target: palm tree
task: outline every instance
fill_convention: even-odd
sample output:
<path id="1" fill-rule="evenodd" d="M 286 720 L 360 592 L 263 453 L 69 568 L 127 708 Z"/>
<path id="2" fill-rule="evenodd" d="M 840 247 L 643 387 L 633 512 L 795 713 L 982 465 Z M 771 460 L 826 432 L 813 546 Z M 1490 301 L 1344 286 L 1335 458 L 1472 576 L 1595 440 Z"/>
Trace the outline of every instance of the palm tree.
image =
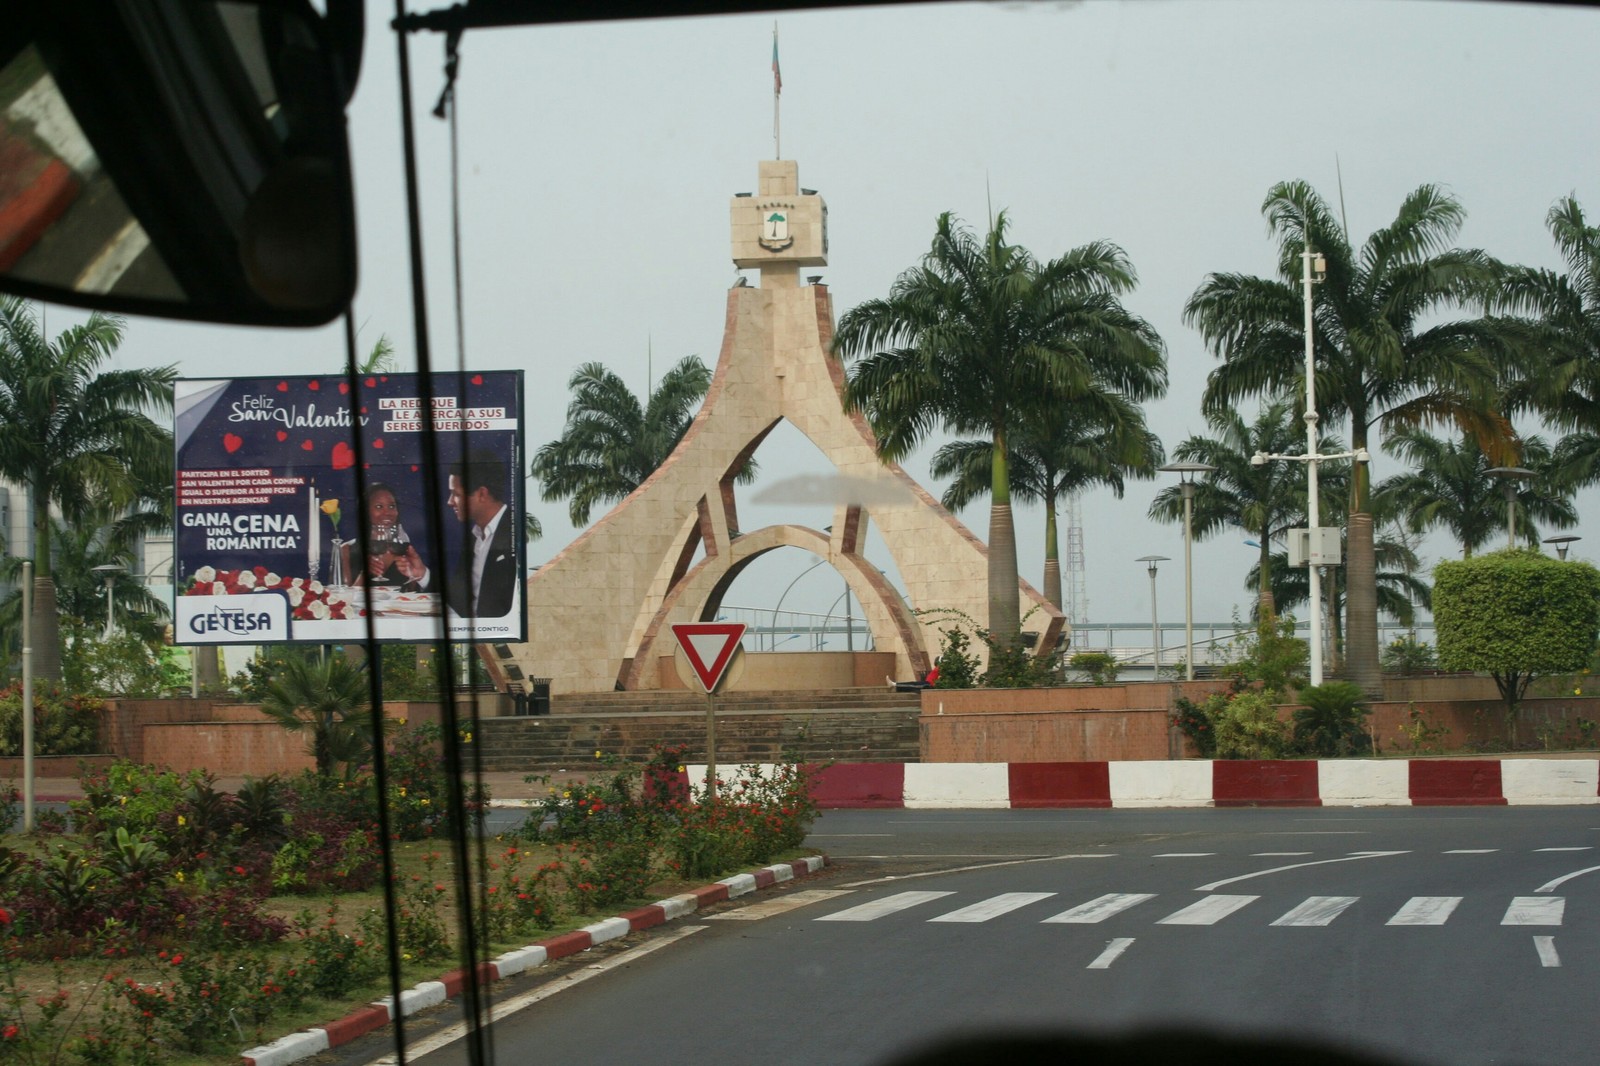
<path id="1" fill-rule="evenodd" d="M 599 363 L 585 363 L 573 374 L 568 384 L 573 393 L 562 437 L 543 445 L 532 458 L 531 473 L 542 482 L 542 498 L 549 503 L 569 497 L 569 516 L 574 526 L 586 525 L 594 505 L 619 501 L 639 487 L 670 455 L 687 430 L 698 404 L 711 384 L 711 372 L 697 356 L 687 356 L 667 372 L 649 396 L 643 406 L 620 377 Z M 753 480 L 755 467 L 749 463 L 739 477 L 740 482 Z"/>
<path id="2" fill-rule="evenodd" d="M 348 773 L 371 747 L 370 724 L 367 715 L 369 684 L 363 669 L 338 654 L 322 656 L 290 648 L 268 683 L 260 705 L 261 711 L 292 732 L 307 729 L 311 732 L 310 749 L 315 758 L 317 774 L 331 777 L 336 763 L 344 762 Z"/>
<path id="3" fill-rule="evenodd" d="M 1195 483 L 1192 526 L 1197 540 L 1236 526 L 1253 535 L 1260 558 L 1252 573 L 1259 575 L 1266 566 L 1269 573 L 1272 545 L 1290 529 L 1306 523 L 1306 480 L 1297 465 L 1269 462 L 1256 465 L 1251 458 L 1258 453 L 1282 453 L 1303 444 L 1303 434 L 1291 403 L 1280 399 L 1263 405 L 1252 424 L 1234 410 L 1212 409 L 1205 414 L 1213 436 L 1191 436 L 1173 449 L 1176 461 L 1204 463 L 1216 468 Z M 1167 486 L 1156 495 L 1147 513 L 1154 520 L 1182 522 L 1185 511 L 1180 486 Z M 1257 581 L 1258 617 L 1269 617 L 1279 610 L 1270 580 L 1264 578 Z M 1338 442 L 1325 437 L 1321 449 L 1337 450 Z"/>
<path id="4" fill-rule="evenodd" d="M 1487 457 L 1472 434 L 1462 434 L 1458 441 L 1444 441 L 1419 430 L 1406 430 L 1385 440 L 1385 450 L 1411 463 L 1416 469 L 1384 480 L 1374 492 L 1375 506 L 1387 505 L 1404 520 L 1411 531 L 1420 533 L 1435 528 L 1446 528 L 1462 546 L 1463 558 L 1505 534 L 1507 517 L 1503 485 L 1487 471 L 1500 463 Z M 1545 522 L 1559 529 L 1577 524 L 1577 514 L 1563 486 L 1558 460 L 1541 437 L 1533 436 L 1522 440 L 1522 464 L 1535 472 L 1535 477 L 1517 490 L 1514 512 L 1522 538 L 1531 545 L 1537 546 L 1540 536 L 1535 521 Z"/>
<path id="5" fill-rule="evenodd" d="M 1070 407 L 1055 405 L 1026 414 L 1010 442 L 1011 454 L 1006 461 L 1013 495 L 1018 500 L 1043 502 L 1045 513 L 1045 557 L 1043 586 L 1047 599 L 1058 608 L 1062 605 L 1057 519 L 1058 500 L 1096 485 L 1108 485 L 1119 499 L 1124 495 L 1126 478 L 1151 479 L 1164 454 L 1160 439 L 1148 430 L 1141 408 L 1117 393 L 1096 393 Z M 965 440 L 948 443 L 935 452 L 930 469 L 933 476 L 955 478 L 942 496 L 943 505 L 955 511 L 990 491 L 993 463 L 991 440 Z"/>
<path id="6" fill-rule="evenodd" d="M 78 522 L 98 506 L 126 507 L 152 486 L 172 486 L 172 434 L 150 416 L 171 411 L 175 367 L 104 371 L 100 369 L 122 339 L 123 321 L 94 312 L 84 324 L 64 330 L 52 342 L 43 336 L 35 313 L 19 298 L 0 299 L 0 475 L 30 489 L 34 535 L 35 588 L 33 604 L 35 667 L 41 678 L 60 679 L 61 655 L 53 563 L 51 508 L 69 522 Z"/>
<path id="7" fill-rule="evenodd" d="M 985 239 L 977 237 L 948 212 L 939 217 L 933 242 L 921 265 L 899 275 L 886 298 L 864 302 L 841 317 L 833 340 L 836 357 L 858 360 L 843 392 L 847 409 L 863 412 L 877 436 L 881 456 L 901 460 L 936 426 L 959 435 L 983 435 L 991 440 L 990 517 L 988 556 L 988 631 L 1000 647 L 1018 640 L 1020 597 L 1011 503 L 1010 438 L 1024 411 L 1071 404 L 1100 390 L 1111 390 L 1136 403 L 1165 394 L 1165 348 L 1153 327 L 1123 307 L 1118 297 L 1132 288 L 1137 277 L 1123 250 L 1109 243 L 1093 241 L 1044 264 L 1006 238 L 1007 216 L 1000 212 Z"/>
<path id="8" fill-rule="evenodd" d="M 1306 245 L 1326 255 L 1327 273 L 1314 295 L 1315 388 L 1321 412 L 1329 418 L 1348 418 L 1352 448 L 1367 449 L 1374 426 L 1399 429 L 1430 422 L 1453 421 L 1488 446 L 1510 433 L 1494 403 L 1497 374 L 1505 347 L 1502 333 L 1489 319 L 1439 320 L 1439 312 L 1484 302 L 1502 271 L 1484 252 L 1449 247 L 1465 218 L 1461 204 L 1436 186 L 1423 185 L 1406 197 L 1395 219 L 1356 249 L 1321 197 L 1304 182 L 1275 185 L 1262 207 L 1271 233 L 1279 242 L 1279 279 L 1232 274 L 1211 274 L 1186 303 L 1185 320 L 1200 330 L 1209 348 L 1224 362 L 1210 374 L 1204 399 L 1207 408 L 1227 407 L 1246 396 L 1304 394 L 1304 298 L 1299 282 Z M 1368 470 L 1363 462 L 1353 473 L 1350 485 L 1348 544 L 1349 676 L 1370 693 L 1382 685 L 1378 652 L 1374 546 Z"/>
<path id="9" fill-rule="evenodd" d="M 1576 486 L 1600 482 L 1600 227 L 1589 225 L 1576 198 L 1567 197 L 1557 201 L 1547 214 L 1546 225 L 1567 266 L 1567 273 L 1518 267 L 1507 271 L 1493 305 L 1496 309 L 1533 315 L 1534 332 L 1525 336 L 1527 350 L 1538 354 L 1517 398 L 1518 406 L 1535 409 L 1553 426 L 1569 433 L 1556 444 L 1554 459 Z"/>

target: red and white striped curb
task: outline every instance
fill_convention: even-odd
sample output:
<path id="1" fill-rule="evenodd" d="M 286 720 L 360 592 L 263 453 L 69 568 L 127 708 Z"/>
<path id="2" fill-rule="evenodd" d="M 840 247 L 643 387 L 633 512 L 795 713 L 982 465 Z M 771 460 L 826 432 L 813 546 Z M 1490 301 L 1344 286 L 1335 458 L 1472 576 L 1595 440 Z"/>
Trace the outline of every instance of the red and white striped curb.
<path id="1" fill-rule="evenodd" d="M 583 951 L 602 943 L 691 914 L 701 908 L 814 873 L 826 864 L 823 856 L 810 856 L 787 863 L 771 865 L 751 873 L 741 874 L 504 954 L 481 966 L 480 974 L 486 981 L 498 980 Z M 386 997 L 331 1023 L 285 1036 L 271 1043 L 241 1052 L 243 1066 L 285 1066 L 347 1043 L 388 1024 L 393 1018 L 392 997 Z M 401 992 L 400 1012 L 403 1017 L 439 1004 L 461 993 L 467 972 L 456 970 Z"/>
<path id="2" fill-rule="evenodd" d="M 992 763 L 837 763 L 820 768 L 812 784 L 812 797 L 820 808 L 1108 808 L 1302 806 L 1551 805 L 1600 804 L 1600 759 L 1506 759 L 1181 760 L 1175 761 Z M 696 786 L 704 781 L 704 766 L 690 766 L 686 776 Z M 737 780 L 738 770 L 730 767 L 718 775 L 724 780 Z"/>

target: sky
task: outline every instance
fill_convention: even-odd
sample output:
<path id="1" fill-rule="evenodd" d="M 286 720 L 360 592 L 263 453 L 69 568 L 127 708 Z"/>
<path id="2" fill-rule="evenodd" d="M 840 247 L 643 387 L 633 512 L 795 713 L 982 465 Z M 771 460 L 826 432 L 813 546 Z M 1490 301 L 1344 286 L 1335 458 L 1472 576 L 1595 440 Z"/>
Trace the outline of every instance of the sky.
<path id="1" fill-rule="evenodd" d="M 1184 302 L 1210 272 L 1273 273 L 1275 256 L 1259 207 L 1279 180 L 1305 179 L 1342 205 L 1355 241 L 1391 220 L 1405 194 L 1424 183 L 1444 184 L 1468 210 L 1458 242 L 1516 263 L 1561 268 L 1543 220 L 1555 199 L 1570 194 L 1600 217 L 1600 11 L 1515 4 L 1353 0 L 1314 4 L 1089 0 L 1084 3 L 956 4 L 780 14 L 781 152 L 829 204 L 831 261 L 822 273 L 838 314 L 886 290 L 927 252 L 937 216 L 947 209 L 981 230 L 992 209 L 1009 212 L 1012 238 L 1043 260 L 1095 239 L 1123 246 L 1141 276 L 1125 304 L 1154 324 L 1168 345 L 1170 394 L 1145 410 L 1167 449 L 1206 429 L 1197 401 L 1215 361 L 1180 317 Z M 728 197 L 754 188 L 758 160 L 775 158 L 771 58 L 772 14 L 472 31 L 462 42 L 458 95 L 465 365 L 527 371 L 529 451 L 561 433 L 572 370 L 589 360 L 605 363 L 640 393 L 683 355 L 713 361 L 721 345 L 726 292 L 738 275 L 729 259 Z M 349 113 L 362 271 L 355 305 L 363 349 L 387 333 L 408 368 L 413 358 L 396 54 L 387 0 L 371 4 L 364 67 Z M 1156 590 L 1162 621 L 1183 621 L 1182 528 L 1144 517 L 1160 482 L 1130 482 L 1125 500 L 1099 489 L 1081 499 L 1088 619 L 1132 623 L 1150 618 L 1150 587 L 1139 555 L 1165 555 Z M 176 363 L 184 377 L 226 376 L 265 366 L 282 373 L 329 373 L 343 366 L 342 328 L 274 331 L 133 319 L 117 362 L 124 367 Z M 443 39 L 425 34 L 412 39 L 430 325 L 436 365 L 456 363 L 448 126 L 429 116 L 442 85 Z M 842 581 L 795 548 L 757 563 L 729 591 L 730 604 L 784 610 L 837 611 Z M 741 526 L 832 521 L 825 509 L 751 503 L 765 485 L 828 469 L 826 459 L 793 430 L 775 433 L 757 454 L 763 480 L 740 494 Z M 1221 622 L 1250 601 L 1243 579 L 1256 554 L 1232 531 L 1194 545 L 1195 618 Z M 564 504 L 531 501 L 545 536 L 530 546 L 530 562 L 545 562 L 575 537 Z M 1043 511 L 1025 504 L 1018 511 L 1019 570 L 1037 584 L 1043 567 Z M 1600 554 L 1600 504 L 1592 488 L 1579 501 L 1574 558 Z M 945 488 L 926 472 L 938 435 L 903 465 L 937 496 Z M 1458 551 L 1442 534 L 1424 542 L 1426 565 Z M 981 538 L 987 535 L 986 499 L 960 515 Z M 1374 478 L 1400 473 L 1399 463 L 1375 449 Z"/>

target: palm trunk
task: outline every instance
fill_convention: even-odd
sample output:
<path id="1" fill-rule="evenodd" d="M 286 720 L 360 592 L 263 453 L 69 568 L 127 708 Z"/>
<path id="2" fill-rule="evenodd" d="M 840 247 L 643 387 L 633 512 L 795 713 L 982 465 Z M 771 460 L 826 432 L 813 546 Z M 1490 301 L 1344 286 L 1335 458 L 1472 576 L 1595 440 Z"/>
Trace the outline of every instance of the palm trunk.
<path id="1" fill-rule="evenodd" d="M 222 687 L 220 662 L 221 648 L 214 645 L 200 645 L 193 648 L 194 663 L 197 687 L 202 694 L 217 693 Z"/>
<path id="2" fill-rule="evenodd" d="M 1009 489 L 1009 480 L 1005 431 L 998 428 L 994 433 L 993 448 L 991 494 L 991 514 L 988 551 L 988 588 L 989 610 L 988 627 L 991 638 L 998 646 L 1007 646 L 1016 640 L 1019 632 L 1020 597 L 1014 529 Z"/>
<path id="3" fill-rule="evenodd" d="M 1349 515 L 1348 542 L 1349 553 L 1346 600 L 1347 618 L 1346 677 L 1374 699 L 1382 694 L 1381 667 L 1378 648 L 1374 532 L 1372 516 L 1364 511 Z"/>
<path id="4" fill-rule="evenodd" d="M 1342 670 L 1343 658 L 1343 640 L 1342 603 L 1337 587 L 1337 568 L 1328 567 L 1323 578 L 1324 584 L 1323 600 L 1327 610 L 1331 638 L 1325 650 L 1328 657 L 1328 673 L 1335 674 Z"/>
<path id="5" fill-rule="evenodd" d="M 38 490 L 40 482 L 36 477 L 32 493 L 35 546 L 34 552 L 35 572 L 31 625 L 32 660 L 34 676 L 42 680 L 60 682 L 62 675 L 62 663 L 59 615 L 53 573 L 49 516 L 48 493 Z"/>
<path id="6" fill-rule="evenodd" d="M 1043 591 L 1049 602 L 1059 610 L 1063 607 L 1063 599 L 1058 541 L 1058 523 L 1056 509 L 1056 496 L 1053 489 L 1047 489 L 1045 497 L 1046 518 L 1045 541 L 1045 558 L 1043 578 Z"/>
<path id="7" fill-rule="evenodd" d="M 1269 532 L 1264 528 L 1260 533 L 1260 541 L 1258 571 L 1258 606 L 1257 615 L 1258 621 L 1266 621 L 1275 617 L 1275 600 L 1271 583 L 1271 557 Z"/>

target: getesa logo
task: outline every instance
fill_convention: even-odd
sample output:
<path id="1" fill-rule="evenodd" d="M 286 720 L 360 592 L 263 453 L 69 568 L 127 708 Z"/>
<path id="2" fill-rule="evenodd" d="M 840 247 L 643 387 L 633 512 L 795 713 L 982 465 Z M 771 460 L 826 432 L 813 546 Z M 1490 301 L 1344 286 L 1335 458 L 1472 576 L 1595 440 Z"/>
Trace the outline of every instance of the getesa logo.
<path id="1" fill-rule="evenodd" d="M 193 644 L 283 642 L 289 639 L 289 616 L 287 599 L 280 593 L 252 593 L 238 595 L 177 597 L 177 631 L 179 642 Z"/>

